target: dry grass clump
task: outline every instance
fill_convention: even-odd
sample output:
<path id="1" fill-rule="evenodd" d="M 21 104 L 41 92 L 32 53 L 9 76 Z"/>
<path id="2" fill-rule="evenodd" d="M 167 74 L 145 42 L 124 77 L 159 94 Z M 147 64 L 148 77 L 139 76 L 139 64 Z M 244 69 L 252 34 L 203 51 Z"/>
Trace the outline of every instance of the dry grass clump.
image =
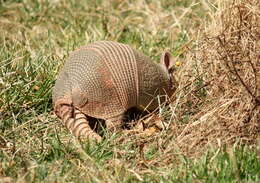
<path id="1" fill-rule="evenodd" d="M 180 107 L 176 109 L 176 121 L 185 123 L 178 123 L 173 125 L 173 134 L 177 134 L 176 139 L 177 146 L 186 154 L 196 154 L 204 151 L 207 146 L 214 144 L 229 144 L 238 143 L 255 144 L 260 134 L 260 64 L 259 60 L 260 56 L 260 8 L 260 3 L 256 0 L 247 0 L 235 1 L 231 3 L 225 3 L 219 4 L 219 8 L 216 13 L 210 25 L 205 30 L 198 39 L 196 46 L 197 50 L 187 54 L 186 61 L 180 72 L 180 88 L 178 97 L 181 99 L 176 101 Z"/>

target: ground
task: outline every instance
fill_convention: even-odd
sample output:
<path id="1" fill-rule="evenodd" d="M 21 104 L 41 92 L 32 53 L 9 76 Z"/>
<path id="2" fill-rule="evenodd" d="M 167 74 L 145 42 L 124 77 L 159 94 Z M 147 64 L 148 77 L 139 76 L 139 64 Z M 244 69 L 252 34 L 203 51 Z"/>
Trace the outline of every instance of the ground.
<path id="1" fill-rule="evenodd" d="M 125 1 L 119 0 L 98 1 L 90 0 L 50 0 L 46 1 L 36 0 L 19 1 L 15 0 L 0 0 L 0 154 L 0 182 L 260 182 L 260 162 L 259 81 L 259 39 L 259 2 L 255 0 L 208 1 L 176 0 L 178 1 L 156 0 Z M 104 140 L 100 143 L 85 141 L 79 141 L 66 130 L 53 112 L 51 97 L 51 93 L 57 74 L 71 51 L 81 46 L 97 40 L 111 40 L 128 44 L 144 53 L 158 63 L 162 50 L 169 50 L 173 55 L 176 63 L 175 74 L 179 86 L 169 105 L 161 105 L 159 110 L 139 120 L 134 130 L 108 136 L 104 134 Z"/>

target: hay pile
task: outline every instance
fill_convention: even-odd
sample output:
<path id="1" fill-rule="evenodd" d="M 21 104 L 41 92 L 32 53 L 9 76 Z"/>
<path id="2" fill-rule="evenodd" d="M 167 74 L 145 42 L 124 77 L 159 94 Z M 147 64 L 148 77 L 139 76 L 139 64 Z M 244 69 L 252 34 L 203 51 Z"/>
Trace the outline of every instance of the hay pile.
<path id="1" fill-rule="evenodd" d="M 176 139 L 176 143 L 178 147 L 183 153 L 190 154 L 198 153 L 204 151 L 207 146 L 214 145 L 218 145 L 238 143 L 245 144 L 256 144 L 260 135 L 260 18 L 260 3 L 256 0 L 243 0 L 230 3 L 221 2 L 216 13 L 212 21 L 198 38 L 196 45 L 196 50 L 187 54 L 185 63 L 179 73 L 180 87 L 176 101 L 173 105 L 179 104 L 175 111 L 176 115 L 172 134 Z"/>
<path id="2" fill-rule="evenodd" d="M 217 11 L 211 14 L 212 20 L 201 32 L 200 35 L 196 35 L 195 45 L 188 46 L 186 45 L 182 48 L 186 51 L 185 60 L 175 75 L 179 82 L 179 87 L 176 92 L 176 98 L 171 104 L 171 111 L 160 108 L 160 115 L 153 113 L 138 121 L 135 130 L 127 132 L 122 138 L 125 142 L 130 142 L 140 147 L 141 154 L 146 151 L 147 147 L 152 146 L 157 147 L 159 151 L 163 151 L 162 155 L 156 158 L 151 162 L 158 163 L 173 162 L 177 163 L 174 154 L 186 155 L 190 157 L 196 157 L 201 155 L 212 147 L 223 147 L 235 144 L 240 145 L 245 144 L 253 146 L 258 143 L 260 136 L 260 28 L 260 3 L 256 0 L 244 0 L 229 2 L 219 0 Z M 119 137 L 118 144 L 122 142 Z"/>

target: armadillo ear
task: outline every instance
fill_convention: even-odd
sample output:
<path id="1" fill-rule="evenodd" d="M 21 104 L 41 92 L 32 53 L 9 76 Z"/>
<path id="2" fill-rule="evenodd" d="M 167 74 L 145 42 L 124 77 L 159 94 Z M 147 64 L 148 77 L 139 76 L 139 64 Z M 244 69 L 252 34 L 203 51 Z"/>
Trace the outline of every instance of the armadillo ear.
<path id="1" fill-rule="evenodd" d="M 166 69 L 170 72 L 174 71 L 173 70 L 174 63 L 171 53 L 167 51 L 166 51 L 162 54 L 161 58 L 160 63 L 161 64 L 165 67 L 166 67 Z"/>

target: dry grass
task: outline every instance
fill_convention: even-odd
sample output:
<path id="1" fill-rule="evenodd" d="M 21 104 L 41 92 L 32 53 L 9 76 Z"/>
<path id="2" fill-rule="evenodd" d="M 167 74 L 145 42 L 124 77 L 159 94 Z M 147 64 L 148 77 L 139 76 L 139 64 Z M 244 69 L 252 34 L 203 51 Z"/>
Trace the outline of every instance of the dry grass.
<path id="1" fill-rule="evenodd" d="M 153 113 L 153 117 L 146 122 L 151 129 L 144 128 L 140 128 L 143 134 L 153 134 L 155 128 L 165 129 L 167 138 L 161 141 L 165 145 L 164 155 L 168 152 L 176 152 L 193 157 L 201 156 L 205 151 L 211 147 L 221 147 L 224 145 L 256 145 L 260 136 L 260 98 L 259 94 L 260 80 L 260 18 L 259 1 L 233 1 L 232 3 L 220 2 L 219 7 L 215 13 L 211 15 L 211 21 L 195 40 L 193 45 L 185 45 L 182 47 L 185 58 L 177 74 L 179 85 L 175 100 L 171 105 L 171 114 L 162 114 L 170 116 L 171 122 L 163 120 Z M 138 138 L 136 141 L 143 145 L 150 141 L 146 139 L 144 142 Z M 172 137 L 175 141 L 166 141 Z M 157 138 L 153 137 L 155 141 L 158 142 Z M 142 119 L 139 123 L 145 123 Z M 160 160 L 165 159 L 161 157 Z"/>
<path id="2" fill-rule="evenodd" d="M 173 133 L 176 134 L 176 143 L 184 153 L 200 154 L 210 145 L 214 144 L 220 146 L 224 144 L 232 144 L 236 143 L 247 144 L 256 144 L 260 134 L 260 88 L 260 51 L 260 16 L 259 1 L 233 1 L 232 3 L 220 2 L 218 11 L 212 17 L 212 21 L 200 34 L 195 43 L 196 48 L 187 52 L 184 65 L 179 72 L 180 88 L 178 94 L 179 102 L 172 105 L 180 105 L 175 111 L 175 121 L 181 121 L 188 111 L 189 115 L 189 120 L 186 124 L 174 123 L 173 128 Z"/>

